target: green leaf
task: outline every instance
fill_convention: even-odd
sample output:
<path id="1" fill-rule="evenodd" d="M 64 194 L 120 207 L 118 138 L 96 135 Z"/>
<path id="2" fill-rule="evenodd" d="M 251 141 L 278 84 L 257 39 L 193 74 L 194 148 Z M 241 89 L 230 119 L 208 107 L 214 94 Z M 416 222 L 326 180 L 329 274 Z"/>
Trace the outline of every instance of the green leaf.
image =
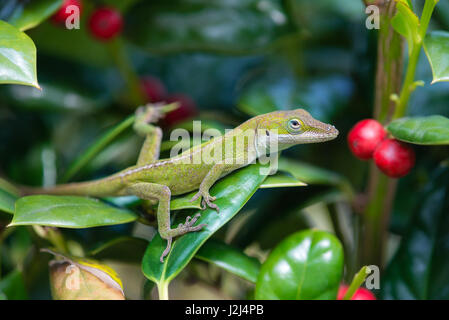
<path id="1" fill-rule="evenodd" d="M 197 192 L 197 190 L 186 195 L 179 197 L 174 197 L 172 201 L 170 203 L 170 209 L 172 210 L 193 209 L 200 209 L 201 207 L 201 199 L 198 199 L 192 202 L 190 201 L 193 197 Z"/>
<path id="2" fill-rule="evenodd" d="M 336 173 L 331 171 L 314 166 L 307 163 L 283 157 L 279 158 L 278 169 L 289 173 L 298 180 L 310 185 L 319 184 L 332 185 L 336 185 L 340 184 L 344 182 L 344 178 Z"/>
<path id="3" fill-rule="evenodd" d="M 420 117 L 407 117 L 398 119 L 393 121 L 387 126 L 387 130 L 397 139 L 410 143 L 424 145 L 445 145 L 449 144 L 449 119 L 439 115 L 432 115 L 434 116 Z"/>
<path id="4" fill-rule="evenodd" d="M 0 190 L 0 211 L 3 211 L 12 214 L 14 214 L 15 208 L 14 210 L 14 205 L 18 197 L 12 194 L 5 190 L 1 189 Z"/>
<path id="5" fill-rule="evenodd" d="M 449 32 L 445 31 L 434 31 L 427 34 L 424 40 L 424 48 L 432 70 L 433 78 L 432 84 L 433 83 L 444 81 L 449 81 Z"/>
<path id="6" fill-rule="evenodd" d="M 98 200 L 84 197 L 68 196 L 35 195 L 21 198 L 16 202 L 16 208 L 14 216 L 10 226 L 23 225 L 40 225 L 69 228 L 83 228 L 121 224 L 131 222 L 137 220 L 137 215 L 130 211 L 110 206 Z"/>
<path id="7" fill-rule="evenodd" d="M 317 230 L 306 230 L 292 235 L 283 240 L 270 254 L 262 266 L 257 281 L 255 295 L 256 299 L 307 300 L 324 299 L 336 299 L 338 290 L 343 273 L 343 252 L 342 245 L 336 237 L 326 232 Z"/>
<path id="8" fill-rule="evenodd" d="M 220 267 L 229 272 L 239 276 L 251 282 L 255 283 L 260 269 L 260 263 L 257 259 L 248 256 L 238 249 L 227 244 L 210 238 L 199 250 L 195 257 L 201 260 L 212 263 Z"/>
<path id="9" fill-rule="evenodd" d="M 275 39 L 286 32 L 287 26 L 287 18 L 280 5 L 279 1 L 268 1 L 261 5 L 258 0 L 237 1 L 217 0 L 212 3 L 204 0 L 199 1 L 191 0 L 171 1 L 170 3 L 160 1 L 144 1 L 130 10 L 126 16 L 127 24 L 126 36 L 134 43 L 151 52 L 162 54 L 184 51 L 208 51 L 234 54 L 258 52 L 265 50 L 273 43 Z"/>
<path id="10" fill-rule="evenodd" d="M 36 71 L 36 48 L 32 40 L 27 35 L 16 28 L 5 22 L 0 20 L 0 84 L 4 83 L 28 85 L 39 88 Z"/>
<path id="11" fill-rule="evenodd" d="M 260 186 L 260 188 L 270 188 L 285 187 L 289 187 L 306 186 L 307 184 L 303 182 L 300 181 L 291 174 L 290 173 L 282 172 L 278 172 L 274 175 L 268 176 L 265 180 Z"/>
<path id="12" fill-rule="evenodd" d="M 13 17 L 8 21 L 13 25 L 23 31 L 30 29 L 40 24 L 44 20 L 53 14 L 62 4 L 62 0 L 40 0 L 38 1 L 32 1 L 26 5 L 22 10 L 15 12 Z"/>
<path id="13" fill-rule="evenodd" d="M 381 290 L 382 298 L 407 300 L 411 299 L 426 300 L 449 300 L 449 248 L 448 244 L 449 224 L 449 167 L 447 163 L 436 169 L 424 191 L 418 194 L 419 200 L 419 205 L 414 212 L 407 231 L 401 242 L 400 246 L 387 268 L 381 284 Z"/>
<path id="14" fill-rule="evenodd" d="M 98 246 L 94 249 L 90 251 L 88 255 L 98 260 L 113 260 L 122 262 L 135 263 L 140 263 L 144 254 L 146 248 L 149 242 L 140 238 L 123 236 L 109 241 Z"/>
<path id="15" fill-rule="evenodd" d="M 391 23 L 395 31 L 401 35 L 407 40 L 408 46 L 408 50 L 409 56 L 415 44 L 415 43 L 419 41 L 419 26 L 420 24 L 419 19 L 412 10 L 409 5 L 405 0 L 399 0 L 396 5 L 397 11 L 396 15 L 392 18 Z"/>
<path id="16" fill-rule="evenodd" d="M 0 293 L 3 293 L 5 297 L 9 300 L 27 300 L 27 295 L 24 283 L 22 272 L 17 270 L 10 273 L 0 281 Z"/>
<path id="17" fill-rule="evenodd" d="M 216 211 L 209 208 L 203 211 L 198 210 L 189 213 L 191 216 L 201 212 L 201 217 L 196 224 L 206 223 L 208 225 L 200 231 L 186 234 L 174 240 L 170 254 L 166 258 L 162 264 L 159 259 L 166 246 L 166 241 L 161 238 L 158 234 L 153 238 L 148 247 L 142 262 L 142 267 L 144 275 L 149 279 L 157 283 L 159 287 L 166 286 L 188 263 L 193 258 L 195 254 L 208 238 L 238 213 L 243 206 L 258 188 L 265 178 L 260 172 L 261 165 L 257 164 L 245 167 L 217 182 L 211 189 L 211 194 L 217 197 L 216 203 L 220 209 L 219 215 Z M 186 216 L 178 217 L 172 225 L 175 226 L 184 221 Z"/>

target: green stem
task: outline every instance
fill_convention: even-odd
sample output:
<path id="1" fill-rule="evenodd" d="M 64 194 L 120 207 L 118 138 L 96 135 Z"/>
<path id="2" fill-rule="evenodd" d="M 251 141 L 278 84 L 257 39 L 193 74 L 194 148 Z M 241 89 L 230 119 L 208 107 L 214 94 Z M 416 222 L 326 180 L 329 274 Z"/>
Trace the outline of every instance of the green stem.
<path id="1" fill-rule="evenodd" d="M 406 74 L 402 88 L 393 118 L 396 119 L 404 116 L 406 112 L 411 94 L 415 89 L 416 85 L 414 80 L 416 71 L 416 69 L 419 58 L 423 43 L 432 14 L 438 0 L 426 0 L 420 21 L 419 31 L 418 35 L 414 41 L 412 48 L 409 48 L 410 52 L 408 64 Z"/>
<path id="2" fill-rule="evenodd" d="M 350 285 L 343 298 L 343 300 L 350 300 L 359 287 L 362 285 L 365 280 L 366 277 L 369 272 L 369 267 L 365 266 L 361 268 L 361 269 L 354 277 Z"/>
<path id="3" fill-rule="evenodd" d="M 169 282 L 164 281 L 162 282 L 158 282 L 157 284 L 159 296 L 159 300 L 169 300 L 168 289 Z"/>
<path id="4" fill-rule="evenodd" d="M 118 136 L 127 129 L 133 125 L 135 117 L 134 115 L 129 117 L 121 122 L 116 126 L 111 129 L 104 135 L 94 144 L 90 147 L 70 165 L 68 169 L 61 180 L 61 182 L 66 182 L 68 181 L 85 166 L 100 152 L 114 140 Z"/>

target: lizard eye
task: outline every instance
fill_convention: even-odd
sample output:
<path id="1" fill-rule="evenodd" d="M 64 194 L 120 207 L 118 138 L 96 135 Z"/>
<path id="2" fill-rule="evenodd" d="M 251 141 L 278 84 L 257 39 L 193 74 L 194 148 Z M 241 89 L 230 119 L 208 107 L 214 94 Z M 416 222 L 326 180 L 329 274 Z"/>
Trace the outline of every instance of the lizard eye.
<path id="1" fill-rule="evenodd" d="M 288 123 L 288 127 L 291 131 L 298 132 L 301 128 L 302 125 L 301 124 L 300 120 L 296 119 L 290 119 Z"/>

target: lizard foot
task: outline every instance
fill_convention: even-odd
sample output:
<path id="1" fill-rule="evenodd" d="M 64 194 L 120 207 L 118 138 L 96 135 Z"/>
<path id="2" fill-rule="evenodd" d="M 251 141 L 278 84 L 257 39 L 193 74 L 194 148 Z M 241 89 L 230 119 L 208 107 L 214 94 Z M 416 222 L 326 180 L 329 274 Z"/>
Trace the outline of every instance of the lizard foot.
<path id="1" fill-rule="evenodd" d="M 187 228 L 188 230 L 185 232 L 197 231 L 201 229 L 202 227 L 206 225 L 207 224 L 201 224 L 197 226 L 193 227 L 193 226 L 201 215 L 202 214 L 198 213 L 195 216 L 191 217 L 192 216 L 187 216 L 184 224 L 180 223 L 178 226 L 179 229 Z"/>
<path id="2" fill-rule="evenodd" d="M 183 235 L 184 234 L 190 232 L 195 232 L 200 230 L 204 227 L 208 225 L 206 224 L 202 224 L 195 226 L 193 226 L 201 215 L 202 214 L 198 213 L 194 216 L 192 217 L 187 215 L 185 223 L 180 223 L 176 229 L 172 230 L 174 235 L 170 237 L 166 238 L 167 242 L 167 246 L 160 258 L 160 260 L 163 264 L 164 258 L 164 257 L 168 255 L 171 249 L 172 240 L 173 236 Z"/>
<path id="3" fill-rule="evenodd" d="M 207 192 L 202 192 L 201 190 L 197 192 L 191 200 L 191 202 L 192 202 L 196 200 L 201 196 L 202 197 L 201 208 L 203 210 L 207 209 L 205 208 L 207 207 L 211 208 L 217 211 L 218 214 L 219 212 L 219 207 L 215 204 L 212 202 L 216 200 L 216 197 L 212 196 Z"/>

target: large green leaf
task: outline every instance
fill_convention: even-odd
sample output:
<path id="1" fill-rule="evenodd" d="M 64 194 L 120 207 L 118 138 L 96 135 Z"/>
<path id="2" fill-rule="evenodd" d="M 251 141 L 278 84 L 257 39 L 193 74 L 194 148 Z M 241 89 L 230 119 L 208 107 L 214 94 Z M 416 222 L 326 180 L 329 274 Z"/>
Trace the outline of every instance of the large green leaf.
<path id="1" fill-rule="evenodd" d="M 393 121 L 387 126 L 387 130 L 397 139 L 410 143 L 424 145 L 444 145 L 449 144 L 449 119 L 439 115 L 432 115 L 434 116 L 420 117 L 409 117 L 398 119 Z"/>
<path id="2" fill-rule="evenodd" d="M 167 53 L 183 51 L 209 51 L 234 54 L 256 52 L 266 49 L 275 39 L 286 31 L 287 23 L 287 18 L 282 10 L 278 0 L 264 2 L 263 6 L 258 0 L 233 1 L 221 0 L 210 1 L 204 0 L 180 0 L 167 2 L 161 0 L 157 1 L 145 1 L 131 9 L 126 16 L 127 24 L 127 38 L 143 48 L 156 53 Z"/>
<path id="3" fill-rule="evenodd" d="M 194 215 L 201 212 L 201 217 L 196 224 L 206 223 L 208 225 L 201 230 L 202 231 L 189 233 L 180 237 L 173 242 L 171 251 L 162 264 L 159 259 L 166 246 L 166 241 L 161 238 L 158 234 L 153 238 L 148 247 L 142 262 L 143 272 L 147 278 L 157 283 L 159 287 L 166 287 L 171 280 L 185 267 L 206 240 L 234 216 L 238 213 L 243 206 L 258 188 L 266 176 L 260 173 L 260 164 L 254 164 L 246 167 L 226 177 L 215 184 L 211 190 L 211 194 L 217 197 L 216 203 L 220 208 L 219 214 L 214 210 L 208 208 L 204 211 L 194 211 L 189 214 Z M 185 220 L 185 216 L 179 216 L 173 224 L 174 227 Z"/>
<path id="4" fill-rule="evenodd" d="M 69 228 L 84 228 L 100 226 L 121 224 L 131 222 L 137 220 L 138 216 L 130 211 L 110 206 L 98 200 L 84 197 L 68 196 L 35 195 L 21 198 L 16 202 L 16 210 L 12 221 L 10 225 L 40 225 Z"/>
<path id="5" fill-rule="evenodd" d="M 6 299 L 11 300 L 23 300 L 27 299 L 27 295 L 24 283 L 22 272 L 16 270 L 10 273 L 0 281 L 0 294 L 3 293 Z"/>
<path id="6" fill-rule="evenodd" d="M 419 195 L 420 203 L 411 220 L 407 231 L 396 254 L 387 268 L 381 286 L 382 297 L 386 299 L 444 299 L 449 299 L 449 241 L 448 237 L 449 231 L 449 167 L 447 163 L 442 167 L 437 168 L 424 191 Z"/>
<path id="7" fill-rule="evenodd" d="M 433 79 L 432 83 L 443 81 L 449 81 L 449 32 L 445 31 L 434 31 L 427 34 L 424 41 L 424 48 L 430 64 L 432 71 L 433 75 Z"/>
<path id="8" fill-rule="evenodd" d="M 23 10 L 16 11 L 13 16 L 9 21 L 10 23 L 18 28 L 22 31 L 27 30 L 36 26 L 55 12 L 61 5 L 63 0 L 40 0 L 38 1 L 32 1 L 26 4 Z"/>
<path id="9" fill-rule="evenodd" d="M 199 250 L 195 257 L 214 264 L 222 268 L 251 282 L 255 283 L 260 269 L 260 262 L 255 258 L 251 258 L 238 249 L 217 240 L 210 239 Z"/>
<path id="10" fill-rule="evenodd" d="M 256 299 L 274 299 L 287 300 L 336 299 L 338 290 L 343 273 L 343 252 L 342 245 L 336 237 L 326 232 L 317 230 L 306 230 L 292 235 L 283 240 L 270 254 L 262 266 L 257 281 L 255 295 Z"/>
<path id="11" fill-rule="evenodd" d="M 5 22 L 0 20 L 0 84 L 3 83 L 20 84 L 33 86 L 39 88 L 36 71 L 36 48 L 32 40 L 24 33 L 15 27 Z"/>

